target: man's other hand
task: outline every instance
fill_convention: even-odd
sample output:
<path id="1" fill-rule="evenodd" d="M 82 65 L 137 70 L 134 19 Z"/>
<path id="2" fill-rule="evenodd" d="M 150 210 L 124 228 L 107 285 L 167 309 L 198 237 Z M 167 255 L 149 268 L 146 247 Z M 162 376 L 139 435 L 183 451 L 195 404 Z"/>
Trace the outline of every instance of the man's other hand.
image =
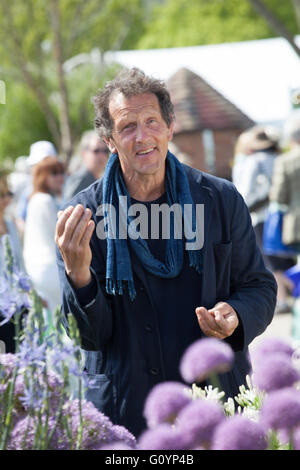
<path id="1" fill-rule="evenodd" d="M 195 311 L 197 316 L 199 325 L 204 334 L 209 337 L 215 337 L 219 339 L 223 339 L 231 335 L 237 327 L 239 323 L 239 320 L 236 312 L 228 303 L 224 302 L 218 302 L 213 308 L 208 310 L 204 307 L 197 307 Z"/>

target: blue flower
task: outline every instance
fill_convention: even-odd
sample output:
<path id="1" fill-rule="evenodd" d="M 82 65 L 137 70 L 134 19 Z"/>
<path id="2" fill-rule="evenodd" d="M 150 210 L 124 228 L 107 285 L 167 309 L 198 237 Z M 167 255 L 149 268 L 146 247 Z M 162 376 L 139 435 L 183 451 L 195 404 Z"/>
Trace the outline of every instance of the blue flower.
<path id="1" fill-rule="evenodd" d="M 19 270 L 15 270 L 13 274 L 14 280 L 16 281 L 16 285 L 23 291 L 25 292 L 29 292 L 32 287 L 30 279 L 27 274 Z"/>

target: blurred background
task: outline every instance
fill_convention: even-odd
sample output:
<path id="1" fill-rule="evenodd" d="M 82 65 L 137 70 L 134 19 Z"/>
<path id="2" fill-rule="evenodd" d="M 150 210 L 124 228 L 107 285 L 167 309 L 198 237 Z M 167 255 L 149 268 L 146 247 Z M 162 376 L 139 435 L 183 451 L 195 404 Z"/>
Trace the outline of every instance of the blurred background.
<path id="1" fill-rule="evenodd" d="M 174 142 L 190 156 L 194 166 L 230 179 L 234 144 L 241 131 L 255 123 L 271 123 L 279 126 L 298 104 L 297 95 L 300 85 L 300 51 L 299 42 L 300 0 L 198 0 L 191 2 L 186 0 L 70 0 L 0 0 L 0 79 L 6 83 L 6 104 L 0 106 L 0 162 L 12 162 L 19 156 L 27 156 L 32 142 L 44 140 L 52 141 L 66 162 L 72 157 L 83 132 L 92 127 L 93 115 L 91 95 L 122 66 L 137 66 L 157 77 L 167 80 L 176 109 L 177 125 Z"/>

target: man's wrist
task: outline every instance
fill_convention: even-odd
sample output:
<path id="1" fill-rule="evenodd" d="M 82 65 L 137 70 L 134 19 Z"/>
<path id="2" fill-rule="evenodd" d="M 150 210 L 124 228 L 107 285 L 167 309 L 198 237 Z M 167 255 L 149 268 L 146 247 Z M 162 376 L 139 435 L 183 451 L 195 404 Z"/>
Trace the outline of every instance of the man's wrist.
<path id="1" fill-rule="evenodd" d="M 77 275 L 71 273 L 67 273 L 68 276 L 72 284 L 75 289 L 79 289 L 87 286 L 92 280 L 92 276 L 90 270 L 87 270 L 89 271 L 84 273 L 82 272 Z"/>

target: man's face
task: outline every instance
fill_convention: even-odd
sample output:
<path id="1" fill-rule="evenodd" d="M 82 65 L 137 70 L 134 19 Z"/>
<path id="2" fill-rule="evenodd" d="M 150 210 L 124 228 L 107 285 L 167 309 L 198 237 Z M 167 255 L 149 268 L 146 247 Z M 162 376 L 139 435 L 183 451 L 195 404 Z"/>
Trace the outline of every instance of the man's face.
<path id="1" fill-rule="evenodd" d="M 107 162 L 107 158 L 108 150 L 105 144 L 96 136 L 91 139 L 87 147 L 83 149 L 82 153 L 82 157 L 84 161 L 87 168 L 93 173 L 98 173 L 102 171 Z"/>
<path id="2" fill-rule="evenodd" d="M 125 176 L 129 178 L 133 176 L 142 177 L 146 175 L 164 175 L 165 167 L 165 163 L 168 147 L 168 142 L 172 139 L 173 131 L 173 123 L 169 128 L 161 115 L 159 103 L 156 95 L 150 93 L 134 96 L 127 98 L 120 92 L 112 96 L 109 106 L 109 110 L 114 124 L 113 125 L 112 137 L 106 141 L 111 151 L 118 154 L 122 170 Z"/>

